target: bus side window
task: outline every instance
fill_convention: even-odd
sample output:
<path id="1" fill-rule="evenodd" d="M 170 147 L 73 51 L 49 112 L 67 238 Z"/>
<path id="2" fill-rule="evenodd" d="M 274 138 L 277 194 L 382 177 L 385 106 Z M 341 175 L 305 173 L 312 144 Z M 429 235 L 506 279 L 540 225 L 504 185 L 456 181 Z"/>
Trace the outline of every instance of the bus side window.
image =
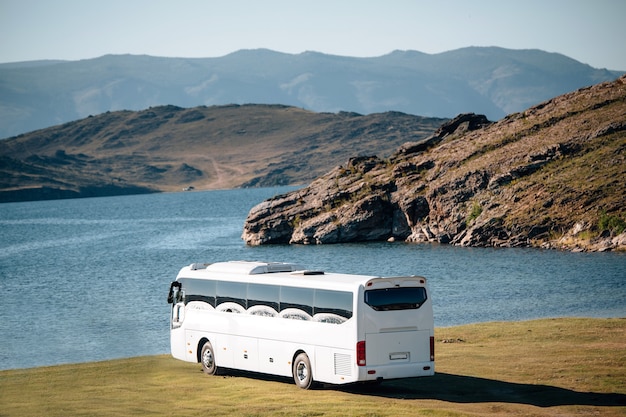
<path id="1" fill-rule="evenodd" d="M 255 284 L 249 283 L 247 290 L 247 305 L 248 309 L 255 306 L 266 306 L 271 308 L 277 312 L 279 311 L 279 304 L 280 288 L 279 286 L 262 284 Z"/>
<path id="2" fill-rule="evenodd" d="M 229 302 L 238 304 L 245 310 L 247 307 L 246 296 L 246 292 L 247 286 L 245 283 L 235 282 L 221 281 L 217 281 L 216 300 L 216 307 L 223 303 Z"/>
<path id="3" fill-rule="evenodd" d="M 182 278 L 181 280 L 183 285 L 182 290 L 180 293 L 180 301 L 186 304 L 193 301 L 198 301 L 206 303 L 214 307 L 216 306 L 216 281 L 208 280 Z"/>
<path id="4" fill-rule="evenodd" d="M 281 288 L 280 301 L 280 310 L 282 311 L 291 308 L 299 309 L 311 316 L 313 315 L 314 293 L 314 289 L 282 286 Z"/>
<path id="5" fill-rule="evenodd" d="M 348 292 L 329 290 L 325 290 L 315 289 L 315 297 L 314 314 L 327 313 L 336 314 L 349 320 L 352 316 L 353 304 L 353 298 L 352 293 Z"/>

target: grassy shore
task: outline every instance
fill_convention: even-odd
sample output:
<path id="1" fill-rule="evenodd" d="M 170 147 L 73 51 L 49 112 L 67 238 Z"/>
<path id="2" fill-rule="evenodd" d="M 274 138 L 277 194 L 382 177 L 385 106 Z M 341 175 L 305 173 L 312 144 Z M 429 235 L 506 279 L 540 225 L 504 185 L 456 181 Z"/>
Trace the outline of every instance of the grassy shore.
<path id="1" fill-rule="evenodd" d="M 354 416 L 381 417 L 386 416 L 575 416 L 579 415 L 626 416 L 626 319 L 573 319 L 569 318 L 467 325 L 436 330 L 436 375 L 432 377 L 390 381 L 377 386 L 324 387 L 310 391 L 299 390 L 290 380 L 233 371 L 220 376 L 209 377 L 202 373 L 199 365 L 178 361 L 167 355 L 0 372 L 0 416 L 65 416 L 287 416 L 292 417 L 335 416 L 339 417 Z"/>

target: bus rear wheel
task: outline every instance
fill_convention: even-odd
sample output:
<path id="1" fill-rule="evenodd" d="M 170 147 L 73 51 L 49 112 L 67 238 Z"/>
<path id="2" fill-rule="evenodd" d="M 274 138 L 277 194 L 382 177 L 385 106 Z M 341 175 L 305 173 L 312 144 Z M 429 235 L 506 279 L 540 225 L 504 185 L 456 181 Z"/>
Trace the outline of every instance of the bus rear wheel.
<path id="1" fill-rule="evenodd" d="M 293 364 L 292 371 L 295 384 L 300 388 L 305 389 L 309 389 L 313 387 L 313 378 L 311 366 L 310 361 L 306 353 L 301 353 L 296 356 Z"/>
<path id="2" fill-rule="evenodd" d="M 203 346 L 201 351 L 201 355 L 200 357 L 203 370 L 206 374 L 211 375 L 215 375 L 218 369 L 215 362 L 215 356 L 213 348 L 210 342 L 206 341 Z"/>

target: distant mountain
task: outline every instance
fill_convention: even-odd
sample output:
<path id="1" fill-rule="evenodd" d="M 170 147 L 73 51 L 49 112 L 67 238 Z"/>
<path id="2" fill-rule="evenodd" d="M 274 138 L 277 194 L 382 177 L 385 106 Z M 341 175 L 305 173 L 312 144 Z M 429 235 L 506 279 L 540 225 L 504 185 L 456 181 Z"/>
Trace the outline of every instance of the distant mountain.
<path id="1" fill-rule="evenodd" d="M 108 112 L 0 141 L 0 202 L 145 193 L 164 191 L 180 191 L 184 188 L 207 189 L 298 184 L 305 184 L 354 155 L 389 155 L 404 142 L 424 139 L 432 134 L 445 120 L 390 112 L 367 115 L 346 112 L 334 113 L 316 113 L 299 108 L 279 105 L 230 105 L 226 106 L 204 106 L 187 109 L 173 106 L 160 106 L 137 112 L 127 111 Z"/>
<path id="2" fill-rule="evenodd" d="M 511 50 L 494 47 L 471 47 L 433 55 L 412 51 L 398 51 L 376 58 L 355 58 L 308 52 L 294 55 L 265 50 L 242 50 L 220 58 L 163 58 L 147 56 L 111 55 L 80 61 L 38 61 L 0 65 L 0 139 L 110 111 L 125 110 L 142 110 L 152 106 L 173 105 L 182 107 L 250 103 L 290 105 L 318 112 L 350 111 L 365 114 L 395 111 L 418 115 L 448 118 L 467 112 L 483 113 L 492 120 L 520 111 L 552 97 L 600 82 L 616 79 L 622 72 L 593 68 L 562 55 L 535 50 Z"/>

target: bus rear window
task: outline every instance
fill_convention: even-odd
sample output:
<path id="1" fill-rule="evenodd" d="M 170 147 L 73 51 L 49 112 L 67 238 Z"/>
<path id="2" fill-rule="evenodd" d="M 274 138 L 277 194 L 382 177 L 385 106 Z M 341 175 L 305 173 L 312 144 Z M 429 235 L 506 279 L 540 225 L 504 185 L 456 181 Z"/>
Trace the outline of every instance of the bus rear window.
<path id="1" fill-rule="evenodd" d="M 365 291 L 365 303 L 377 311 L 403 310 L 410 309 L 418 309 L 427 299 L 426 289 L 423 287 L 395 287 L 393 288 L 377 289 Z"/>

